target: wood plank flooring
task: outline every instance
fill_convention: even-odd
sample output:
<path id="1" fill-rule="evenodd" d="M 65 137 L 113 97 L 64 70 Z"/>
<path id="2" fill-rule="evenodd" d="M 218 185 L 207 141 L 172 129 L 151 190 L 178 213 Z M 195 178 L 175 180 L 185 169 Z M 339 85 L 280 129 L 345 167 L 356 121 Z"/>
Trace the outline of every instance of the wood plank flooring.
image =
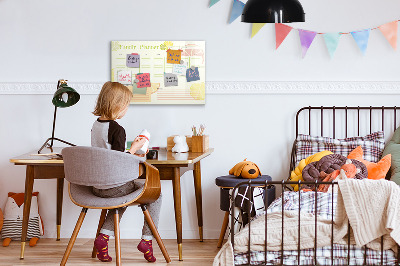
<path id="1" fill-rule="evenodd" d="M 219 250 L 217 247 L 217 240 L 204 240 L 204 242 L 199 242 L 199 240 L 183 240 L 183 261 L 178 261 L 178 252 L 176 240 L 163 240 L 172 261 L 169 265 L 166 263 L 156 242 L 154 240 L 153 247 L 157 260 L 155 264 L 150 264 L 143 258 L 143 254 L 138 251 L 136 247 L 140 240 L 121 240 L 122 254 L 122 265 L 147 265 L 166 265 L 170 266 L 177 265 L 186 265 L 190 266 L 197 265 L 212 265 L 213 259 Z M 0 265 L 4 266 L 19 265 L 59 265 L 68 243 L 69 239 L 62 239 L 59 242 L 54 239 L 40 239 L 36 247 L 26 247 L 24 260 L 19 260 L 20 248 L 20 241 L 12 241 L 9 247 L 4 247 L 0 246 Z M 77 239 L 70 255 L 67 265 L 97 265 L 101 266 L 110 265 L 115 265 L 115 259 L 114 242 L 111 238 L 109 248 L 110 254 L 113 258 L 113 263 L 103 263 L 96 259 L 91 258 L 91 254 L 93 242 L 93 239 Z"/>

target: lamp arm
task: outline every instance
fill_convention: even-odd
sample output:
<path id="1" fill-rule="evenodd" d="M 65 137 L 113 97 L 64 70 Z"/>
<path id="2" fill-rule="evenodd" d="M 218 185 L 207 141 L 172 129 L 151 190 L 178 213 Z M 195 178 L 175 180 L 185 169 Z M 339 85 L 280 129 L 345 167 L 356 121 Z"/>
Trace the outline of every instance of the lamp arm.
<path id="1" fill-rule="evenodd" d="M 57 111 L 57 107 L 56 105 L 54 110 L 53 125 L 52 130 L 51 141 L 50 148 L 54 147 L 53 146 L 53 142 L 55 133 L 56 115 Z"/>

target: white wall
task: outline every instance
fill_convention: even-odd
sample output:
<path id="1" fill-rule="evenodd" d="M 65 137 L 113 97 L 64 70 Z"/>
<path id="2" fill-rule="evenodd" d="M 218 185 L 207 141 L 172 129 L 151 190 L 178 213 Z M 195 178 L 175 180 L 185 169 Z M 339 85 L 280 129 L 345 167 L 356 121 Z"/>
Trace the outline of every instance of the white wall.
<path id="1" fill-rule="evenodd" d="M 399 53 L 392 50 L 379 31 L 372 31 L 367 55 L 362 57 L 350 35 L 343 36 L 334 60 L 330 60 L 321 36 L 317 37 L 305 59 L 301 59 L 298 32 L 292 32 L 278 51 L 274 50 L 275 43 L 273 25 L 266 25 L 257 36 L 250 40 L 250 25 L 236 21 L 231 25 L 227 24 L 231 0 L 222 0 L 209 10 L 207 0 L 180 0 L 114 1 L 86 0 L 54 1 L 0 0 L 0 82 L 55 82 L 62 77 L 74 82 L 104 82 L 110 78 L 110 40 L 205 40 L 207 51 L 207 80 L 212 81 L 334 81 L 398 81 L 398 67 Z M 290 147 L 294 137 L 294 114 L 300 107 L 311 105 L 398 105 L 399 95 L 347 95 L 275 94 L 243 95 L 207 95 L 205 106 L 131 106 L 126 116 L 120 121 L 131 140 L 143 127 L 152 132 L 154 146 L 165 146 L 167 136 L 178 133 L 189 134 L 192 124 L 206 123 L 215 152 L 202 163 L 204 229 L 206 238 L 218 238 L 223 215 L 219 208 L 219 192 L 214 182 L 215 177 L 226 174 L 235 163 L 247 157 L 259 165 L 263 174 L 270 174 L 276 181 L 284 178 L 288 170 Z M 53 108 L 49 95 L 38 95 L 34 93 L 30 95 L 1 94 L 0 102 L 0 207 L 4 207 L 7 191 L 22 192 L 24 188 L 25 167 L 9 164 L 9 158 L 37 149 L 50 134 Z M 373 27 L 397 19 L 400 3 L 396 1 L 355 0 L 350 2 L 342 0 L 329 3 L 325 1 L 303 0 L 307 22 L 293 27 L 322 31 L 347 31 Z M 74 107 L 59 110 L 56 136 L 79 145 L 89 145 L 91 124 L 95 118 L 91 114 L 97 95 L 82 95 L 81 101 Z M 35 182 L 34 190 L 40 192 L 40 209 L 46 228 L 46 237 L 55 237 L 56 180 L 40 180 Z M 197 238 L 197 222 L 192 177 L 189 172 L 182 177 L 183 238 Z M 164 199 L 159 228 L 163 238 L 175 238 L 175 227 L 171 182 L 162 181 Z M 121 223 L 123 238 L 139 238 L 142 220 L 139 208 L 130 208 Z M 71 203 L 65 189 L 62 237 L 70 237 L 80 209 Z M 97 223 L 99 212 L 90 210 L 79 237 L 92 237 Z"/>

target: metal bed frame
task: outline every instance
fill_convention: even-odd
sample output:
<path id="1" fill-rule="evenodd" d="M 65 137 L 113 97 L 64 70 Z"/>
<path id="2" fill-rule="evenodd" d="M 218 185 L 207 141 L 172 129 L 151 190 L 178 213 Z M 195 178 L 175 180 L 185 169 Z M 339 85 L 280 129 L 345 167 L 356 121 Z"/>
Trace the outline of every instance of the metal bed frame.
<path id="1" fill-rule="evenodd" d="M 320 136 L 324 136 L 324 110 L 330 110 L 332 120 L 333 138 L 336 138 L 336 112 L 344 112 L 344 121 L 340 121 L 344 123 L 345 137 L 348 137 L 349 113 L 356 112 L 357 118 L 357 136 L 360 136 L 360 113 L 369 112 L 369 130 L 372 134 L 373 116 L 376 112 L 381 112 L 381 130 L 384 131 L 385 127 L 385 115 L 386 111 L 393 112 L 393 130 L 396 129 L 397 112 L 400 108 L 396 107 L 371 107 L 373 106 L 365 107 L 338 107 L 334 106 L 330 107 L 302 107 L 296 114 L 296 139 L 299 134 L 299 126 L 300 114 L 304 111 L 308 111 L 308 134 L 311 135 L 312 128 L 311 123 L 312 114 L 313 109 L 319 111 L 320 119 Z M 265 192 L 266 198 L 268 198 L 268 187 L 272 185 L 281 186 L 282 190 L 282 195 L 287 190 L 291 190 L 288 185 L 297 184 L 300 188 L 300 184 L 315 185 L 314 191 L 317 192 L 318 186 L 326 184 L 332 185 L 332 189 L 338 184 L 336 181 L 328 182 L 323 182 L 317 181 L 313 182 L 295 181 L 254 181 L 250 180 L 236 185 L 231 194 L 235 195 L 236 190 L 240 187 L 247 186 L 263 188 Z M 265 201 L 265 238 L 264 261 L 258 265 L 272 265 L 267 263 L 267 234 L 268 230 L 267 207 L 267 201 Z M 231 230 L 230 234 L 232 247 L 234 248 L 234 219 L 235 215 L 234 200 L 232 196 L 231 205 Z M 334 193 L 332 193 L 332 217 L 331 226 L 332 230 L 331 245 L 331 260 L 333 266 L 334 260 L 333 240 L 334 220 L 333 212 L 334 210 Z M 315 215 L 315 231 L 313 264 L 306 265 L 318 265 L 316 252 L 317 246 L 317 215 Z M 249 239 L 247 251 L 247 265 L 251 265 L 251 251 L 250 247 L 251 239 L 251 220 L 250 218 L 248 223 L 249 231 Z M 283 254 L 284 248 L 284 218 L 282 215 L 282 231 L 280 257 L 280 265 L 284 265 L 283 262 L 284 258 Z M 291 156 L 289 177 L 291 171 L 296 168 L 295 161 L 296 156 L 295 152 L 296 140 L 293 145 Z M 347 265 L 350 265 L 350 226 L 349 224 L 347 238 Z M 300 263 L 300 256 L 301 252 L 300 245 L 301 239 L 299 230 L 298 236 L 297 265 L 305 265 Z M 384 265 L 383 256 L 383 235 L 381 238 L 381 248 L 380 265 Z M 397 245 L 398 251 L 395 265 L 400 265 L 400 246 Z M 367 265 L 367 261 L 366 246 L 363 246 L 364 252 L 364 261 L 363 265 Z M 318 203 L 317 193 L 315 193 L 315 213 L 317 213 L 317 201 Z M 298 213 L 299 214 L 298 225 L 300 228 L 300 203 Z M 284 197 L 282 197 L 282 212 L 284 212 Z M 301 202 L 301 193 L 299 189 L 299 202 Z M 250 188 L 250 199 L 253 192 Z"/>

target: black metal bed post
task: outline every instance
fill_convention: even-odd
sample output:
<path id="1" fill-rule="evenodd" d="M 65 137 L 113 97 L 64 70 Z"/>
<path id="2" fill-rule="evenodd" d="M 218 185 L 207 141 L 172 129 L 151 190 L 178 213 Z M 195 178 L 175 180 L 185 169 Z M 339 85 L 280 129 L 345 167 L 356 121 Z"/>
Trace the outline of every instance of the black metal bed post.
<path id="1" fill-rule="evenodd" d="M 301 248 L 300 250 L 301 233 L 300 227 L 301 223 L 301 217 L 300 219 L 301 210 L 300 205 L 301 207 L 301 191 L 300 187 L 301 183 L 301 180 L 299 180 L 298 183 L 298 192 L 299 200 L 298 217 L 298 254 L 298 265 L 300 265 L 300 256 Z"/>
<path id="2" fill-rule="evenodd" d="M 282 216 L 281 233 L 281 265 L 283 265 L 283 260 L 284 252 L 283 254 L 284 244 L 284 199 L 285 185 L 284 187 L 285 182 L 283 179 L 282 184 Z"/>
<path id="3" fill-rule="evenodd" d="M 332 194 L 331 201 L 332 199 L 331 206 L 331 265 L 334 265 L 333 246 L 334 242 L 334 193 L 335 189 L 334 185 L 335 185 L 333 180 L 332 183 Z"/>
<path id="4" fill-rule="evenodd" d="M 318 209 L 317 202 L 318 204 L 317 198 L 318 180 L 316 180 L 315 183 L 315 213 L 314 211 L 315 221 L 314 225 L 315 229 L 314 250 L 314 265 L 316 266 L 317 264 L 317 219 L 318 215 L 317 214 Z"/>
<path id="5" fill-rule="evenodd" d="M 250 266 L 251 260 L 251 255 L 250 251 L 251 243 L 251 214 L 254 207 L 254 202 L 252 202 L 253 197 L 252 188 L 252 182 L 250 179 L 248 182 L 249 186 L 248 186 L 250 191 L 249 198 L 250 211 L 249 209 L 248 212 L 248 240 L 249 238 L 248 245 L 248 260 Z"/>
<path id="6" fill-rule="evenodd" d="M 264 200 L 265 222 L 265 239 L 264 256 L 264 265 L 267 265 L 267 253 L 268 235 L 268 220 L 267 213 L 269 195 L 268 186 L 268 181 L 266 178 L 265 182 L 265 186 L 264 189 L 266 196 Z"/>

